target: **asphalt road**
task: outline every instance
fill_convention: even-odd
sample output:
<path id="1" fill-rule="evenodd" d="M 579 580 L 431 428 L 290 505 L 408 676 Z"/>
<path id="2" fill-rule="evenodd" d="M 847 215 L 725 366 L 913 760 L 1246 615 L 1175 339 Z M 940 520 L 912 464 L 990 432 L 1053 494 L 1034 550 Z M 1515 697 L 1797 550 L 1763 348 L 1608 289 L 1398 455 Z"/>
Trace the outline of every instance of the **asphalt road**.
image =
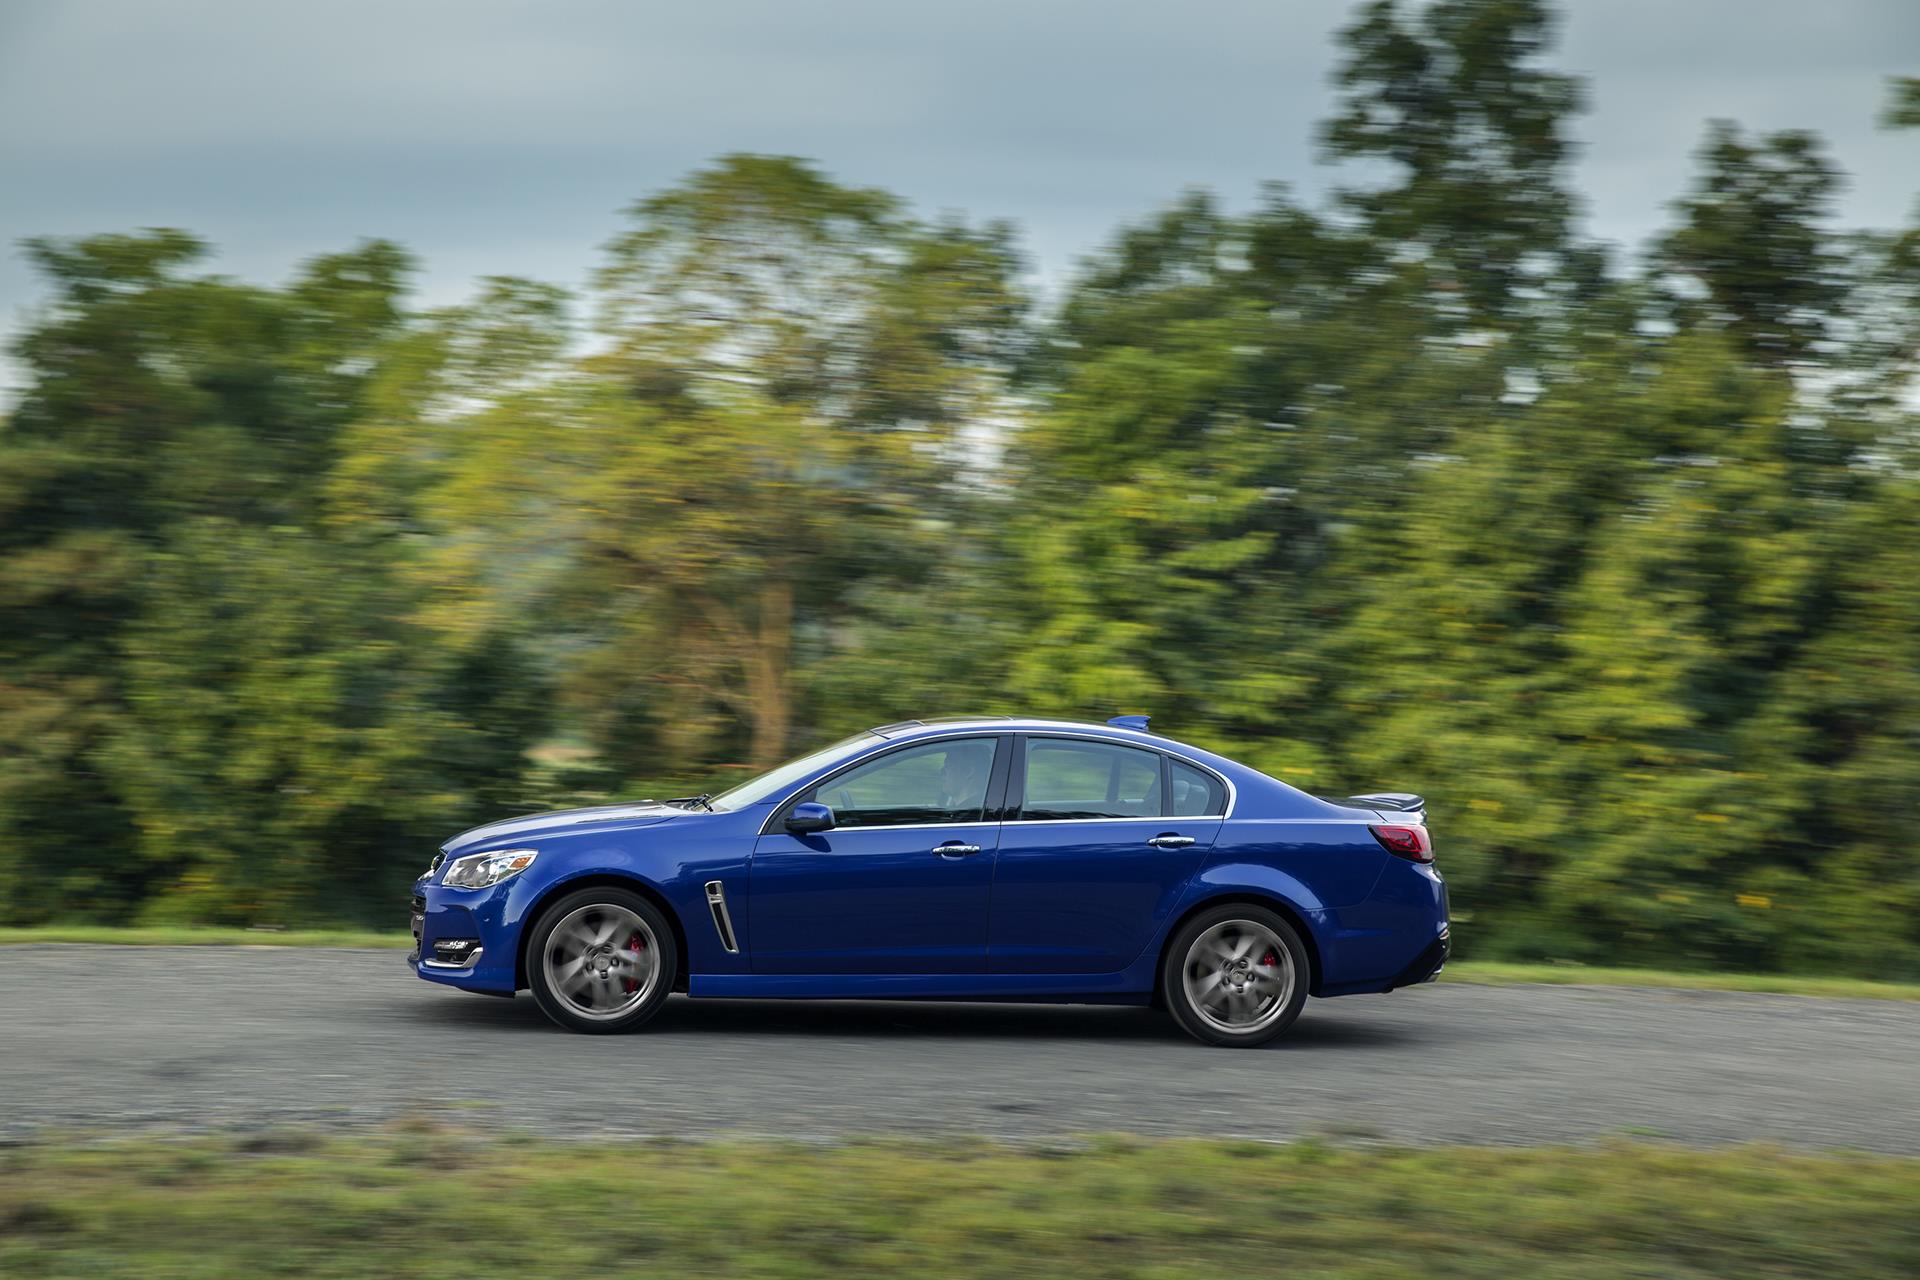
<path id="1" fill-rule="evenodd" d="M 0 947 L 0 1137 L 308 1124 L 355 1127 L 425 1113 L 474 1127 L 559 1135 L 743 1133 L 807 1138 L 878 1132 L 1026 1137 L 1093 1132 L 1504 1144 L 1636 1136 L 1708 1143 L 1752 1140 L 1920 1154 L 1920 1004 L 1630 989 L 1433 985 L 1389 995 L 1313 1001 L 1288 1037 L 1261 1051 L 1213 1051 L 1185 1039 L 1162 1015 L 1135 1008 L 672 1000 L 648 1032 L 626 1037 L 575 1037 L 551 1028 L 526 995 L 509 1002 L 433 988 L 411 976 L 395 952 L 39 946 Z"/>

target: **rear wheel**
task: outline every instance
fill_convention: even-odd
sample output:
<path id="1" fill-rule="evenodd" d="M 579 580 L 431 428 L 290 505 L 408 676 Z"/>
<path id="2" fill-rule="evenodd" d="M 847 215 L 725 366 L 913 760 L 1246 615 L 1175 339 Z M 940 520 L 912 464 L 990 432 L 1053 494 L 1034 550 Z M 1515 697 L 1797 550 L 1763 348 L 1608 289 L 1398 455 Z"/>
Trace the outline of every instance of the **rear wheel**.
<path id="1" fill-rule="evenodd" d="M 633 1030 L 651 1019 L 675 986 L 677 956 L 671 925 L 656 907 L 638 894 L 612 887 L 592 887 L 567 895 L 549 906 L 534 923 L 528 944 L 527 975 L 532 994 L 543 1011 L 558 1024 L 572 1030 L 606 1035 Z"/>
<path id="2" fill-rule="evenodd" d="M 1299 1015 L 1307 995 L 1309 966 L 1305 948 L 1292 926 L 1276 913 L 1251 904 L 1231 903 L 1199 913 L 1179 930 L 1166 951 L 1162 969 L 1162 994 L 1170 1012 L 1183 1028 L 1202 1042 L 1225 1047 L 1251 1047 L 1267 1043 L 1285 1031 Z"/>

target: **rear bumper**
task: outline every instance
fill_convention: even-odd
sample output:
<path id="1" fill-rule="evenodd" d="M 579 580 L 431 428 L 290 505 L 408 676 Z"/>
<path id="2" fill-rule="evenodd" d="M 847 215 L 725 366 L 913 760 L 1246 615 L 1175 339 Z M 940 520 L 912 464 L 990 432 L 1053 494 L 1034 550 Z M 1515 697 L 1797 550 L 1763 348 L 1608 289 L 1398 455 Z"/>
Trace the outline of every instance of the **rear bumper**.
<path id="1" fill-rule="evenodd" d="M 1437 976 L 1451 952 L 1449 905 L 1445 881 L 1430 865 L 1389 858 L 1373 893 L 1364 903 L 1330 912 L 1324 945 L 1328 972 L 1314 994 L 1324 996 L 1379 993 L 1428 981 Z"/>
<path id="2" fill-rule="evenodd" d="M 1438 935 L 1430 945 L 1391 981 L 1388 990 L 1433 981 L 1442 970 L 1451 950 L 1450 927 L 1443 925 Z"/>

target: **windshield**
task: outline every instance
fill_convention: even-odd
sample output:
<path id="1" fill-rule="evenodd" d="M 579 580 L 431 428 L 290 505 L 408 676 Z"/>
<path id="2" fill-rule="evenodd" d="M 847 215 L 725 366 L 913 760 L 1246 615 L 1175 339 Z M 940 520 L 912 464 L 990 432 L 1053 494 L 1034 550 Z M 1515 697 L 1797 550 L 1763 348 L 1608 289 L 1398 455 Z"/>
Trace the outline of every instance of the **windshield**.
<path id="1" fill-rule="evenodd" d="M 735 810 L 755 804 L 848 755 L 858 746 L 882 740 L 870 732 L 862 731 L 813 753 L 790 761 L 712 798 L 711 803 L 715 809 Z"/>

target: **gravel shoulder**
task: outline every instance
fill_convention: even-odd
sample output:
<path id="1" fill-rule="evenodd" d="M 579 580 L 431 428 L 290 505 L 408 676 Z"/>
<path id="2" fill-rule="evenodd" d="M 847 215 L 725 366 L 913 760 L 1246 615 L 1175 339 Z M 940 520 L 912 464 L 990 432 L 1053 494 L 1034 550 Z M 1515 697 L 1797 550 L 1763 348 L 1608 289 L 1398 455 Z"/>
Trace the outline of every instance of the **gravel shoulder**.
<path id="1" fill-rule="evenodd" d="M 1434 985 L 1382 996 L 1313 1001 L 1289 1036 L 1259 1052 L 1205 1050 L 1150 1010 L 1090 1007 L 672 1000 L 649 1032 L 618 1038 L 571 1037 L 551 1027 L 524 995 L 510 1002 L 432 988 L 409 974 L 392 951 L 31 945 L 0 947 L 0 1058 L 10 1082 L 0 1106 L 0 1136 L 205 1130 L 283 1124 L 362 1127 L 416 1114 L 459 1114 L 467 1124 L 562 1137 L 620 1134 L 834 1136 L 963 1133 L 1015 1138 L 1089 1132 L 1487 1144 L 1582 1142 L 1623 1135 L 1708 1144 L 1754 1141 L 1920 1155 L 1920 1007 L 1897 1002 L 1636 988 Z"/>

